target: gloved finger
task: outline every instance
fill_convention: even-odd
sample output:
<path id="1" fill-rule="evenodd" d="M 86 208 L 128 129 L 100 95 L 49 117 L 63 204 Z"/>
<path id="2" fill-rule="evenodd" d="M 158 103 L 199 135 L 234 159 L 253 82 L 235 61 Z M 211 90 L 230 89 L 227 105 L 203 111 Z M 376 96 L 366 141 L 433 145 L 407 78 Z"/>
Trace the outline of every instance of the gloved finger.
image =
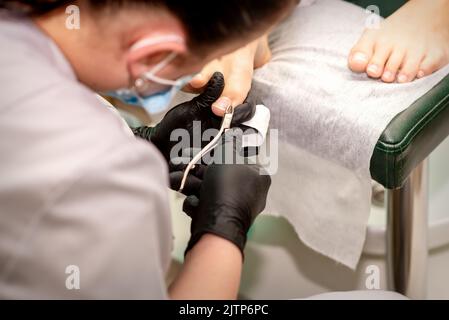
<path id="1" fill-rule="evenodd" d="M 200 152 L 202 150 L 199 148 L 194 148 L 188 147 L 180 150 L 180 156 L 178 151 L 177 155 L 169 159 L 168 163 L 169 167 L 169 172 L 178 171 L 183 171 L 196 154 Z"/>
<path id="2" fill-rule="evenodd" d="M 242 142 L 243 144 L 243 129 L 236 127 L 228 130 L 223 134 L 219 142 L 215 148 L 213 158 L 215 163 L 222 164 L 243 164 L 248 162 L 243 151 Z"/>
<path id="3" fill-rule="evenodd" d="M 223 91 L 224 87 L 224 79 L 223 74 L 219 72 L 215 72 L 212 76 L 207 85 L 207 86 L 203 92 L 192 100 L 199 108 L 210 108 L 212 104 L 219 98 Z"/>
<path id="4" fill-rule="evenodd" d="M 195 156 L 202 150 L 198 148 L 186 148 L 181 150 L 181 156 L 173 158 L 168 161 L 169 172 L 180 171 L 184 171 L 190 162 L 193 158 Z M 202 163 L 203 159 L 197 163 L 192 169 L 190 173 L 202 178 L 204 169 L 208 163 Z M 206 157 L 210 155 L 209 153 L 206 153 Z"/>
<path id="5" fill-rule="evenodd" d="M 185 169 L 193 158 L 194 154 L 193 154 L 189 151 L 181 150 L 182 154 L 179 156 L 172 158 L 170 158 L 168 162 L 169 172 L 180 171 L 184 171 Z M 190 150 L 190 149 L 191 148 L 187 149 Z"/>
<path id="6" fill-rule="evenodd" d="M 174 159 L 170 159 L 168 163 L 169 171 L 170 173 L 178 171 L 184 171 L 188 164 L 190 160 L 191 159 L 185 158 L 187 159 L 180 158 L 176 158 Z"/>
<path id="7" fill-rule="evenodd" d="M 251 102 L 246 102 L 242 104 L 236 107 L 235 106 L 234 113 L 232 122 L 231 126 L 236 126 L 253 118 L 255 114 L 256 110 L 256 104 L 255 104 Z"/>
<path id="8" fill-rule="evenodd" d="M 190 171 L 189 174 L 193 175 L 201 179 L 203 178 L 204 174 L 207 169 L 207 165 L 200 164 L 196 164 Z M 185 171 L 188 165 L 188 161 L 187 163 L 175 163 L 169 162 L 169 173 Z"/>
<path id="9" fill-rule="evenodd" d="M 192 195 L 199 195 L 202 182 L 202 179 L 199 178 L 192 174 L 189 174 L 187 178 L 186 182 L 182 191 L 182 194 L 189 196 Z M 184 173 L 184 171 L 177 171 L 175 172 L 171 172 L 169 175 L 170 188 L 175 191 L 178 191 L 180 188 Z"/>
<path id="10" fill-rule="evenodd" d="M 184 212 L 193 219 L 195 218 L 196 212 L 199 205 L 200 200 L 199 199 L 197 196 L 191 195 L 193 196 L 188 196 L 185 200 L 183 204 L 183 212 Z"/>
<path id="11" fill-rule="evenodd" d="M 178 172 L 184 172 L 186 169 L 190 161 L 190 159 L 186 159 L 181 162 L 175 161 L 173 163 L 171 159 L 168 164 L 169 168 L 169 173 L 180 171 Z M 193 175 L 200 179 L 204 179 L 203 178 L 208 166 L 204 164 L 198 163 L 190 170 L 189 174 Z"/>
<path id="12" fill-rule="evenodd" d="M 208 168 L 208 165 L 198 164 L 194 166 L 190 172 L 191 172 L 191 174 L 198 178 L 202 180 L 204 177 Z"/>

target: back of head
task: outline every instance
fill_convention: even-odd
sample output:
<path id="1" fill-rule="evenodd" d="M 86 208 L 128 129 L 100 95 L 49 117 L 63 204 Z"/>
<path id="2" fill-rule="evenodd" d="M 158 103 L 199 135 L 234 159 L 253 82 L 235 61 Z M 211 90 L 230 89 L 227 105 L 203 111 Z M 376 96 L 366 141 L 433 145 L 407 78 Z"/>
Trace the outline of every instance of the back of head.
<path id="1" fill-rule="evenodd" d="M 161 7 L 167 9 L 182 22 L 189 35 L 189 46 L 196 47 L 212 46 L 256 31 L 267 25 L 272 24 L 299 2 L 298 0 L 229 0 L 221 1 L 199 0 L 192 1 L 178 0 L 84 0 L 88 5 L 94 11 L 109 10 L 114 10 L 126 7 Z M 7 0 L 0 0 L 0 7 L 14 13 L 29 16 L 39 16 L 47 14 L 56 9 L 76 3 L 76 1 L 64 0 L 39 0 L 33 1 Z"/>

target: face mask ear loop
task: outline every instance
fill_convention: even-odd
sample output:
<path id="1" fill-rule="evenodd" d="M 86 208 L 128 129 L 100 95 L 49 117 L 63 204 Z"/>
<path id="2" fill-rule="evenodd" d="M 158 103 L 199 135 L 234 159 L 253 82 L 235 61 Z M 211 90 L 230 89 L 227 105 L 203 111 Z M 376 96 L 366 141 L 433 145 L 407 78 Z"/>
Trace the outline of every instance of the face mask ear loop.
<path id="1" fill-rule="evenodd" d="M 177 54 L 178 53 L 172 52 L 167 56 L 167 57 L 153 68 L 149 73 L 150 74 L 154 76 L 160 71 L 163 69 L 176 58 Z"/>
<path id="2" fill-rule="evenodd" d="M 151 74 L 146 74 L 148 75 L 144 75 L 139 79 L 149 80 L 159 84 L 170 86 L 175 86 L 179 83 L 175 80 L 171 80 L 160 78 L 156 76 Z"/>
<path id="3" fill-rule="evenodd" d="M 135 81 L 135 85 L 137 86 L 142 85 L 143 81 L 148 80 L 164 85 L 170 86 L 174 86 L 178 83 L 176 81 L 164 79 L 156 76 L 156 74 L 164 68 L 172 61 L 176 58 L 177 54 L 178 53 L 172 52 L 162 61 L 157 65 L 150 71 L 147 73 L 143 74 L 140 78 Z"/>

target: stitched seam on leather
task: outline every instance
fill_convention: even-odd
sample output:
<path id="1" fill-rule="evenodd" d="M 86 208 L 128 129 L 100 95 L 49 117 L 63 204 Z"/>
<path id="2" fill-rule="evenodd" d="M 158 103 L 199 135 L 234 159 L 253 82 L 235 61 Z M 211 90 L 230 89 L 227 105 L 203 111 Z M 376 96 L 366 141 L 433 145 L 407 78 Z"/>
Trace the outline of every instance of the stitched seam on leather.
<path id="1" fill-rule="evenodd" d="M 389 144 L 379 141 L 379 145 L 377 149 L 386 153 L 397 153 L 398 149 L 392 150 L 388 150 L 387 148 L 391 149 L 392 148 L 401 148 L 400 153 L 404 147 L 408 147 L 413 139 L 420 133 L 422 129 L 446 108 L 443 107 L 432 116 L 426 120 L 421 120 L 416 123 L 407 133 L 403 139 L 399 142 L 394 144 Z M 442 100 L 429 111 L 426 113 L 422 119 L 426 119 L 427 115 L 431 114 L 443 104 L 449 103 L 449 94 L 447 94 Z M 417 126 L 421 128 L 412 135 L 411 134 Z M 407 140 L 409 141 L 407 143 L 403 148 L 402 143 Z"/>

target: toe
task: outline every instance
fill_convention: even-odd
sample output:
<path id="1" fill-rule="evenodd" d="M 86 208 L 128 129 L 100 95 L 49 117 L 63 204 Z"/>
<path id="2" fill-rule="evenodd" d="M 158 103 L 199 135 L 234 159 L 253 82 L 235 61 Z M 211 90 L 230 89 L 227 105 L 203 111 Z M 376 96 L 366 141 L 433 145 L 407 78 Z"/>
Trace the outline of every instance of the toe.
<path id="1" fill-rule="evenodd" d="M 414 81 L 419 71 L 419 68 L 421 63 L 423 59 L 423 55 L 419 53 L 409 53 L 405 58 L 402 66 L 397 77 L 397 81 L 400 83 L 404 83 Z"/>
<path id="2" fill-rule="evenodd" d="M 404 58 L 404 51 L 400 49 L 394 49 L 389 58 L 385 66 L 384 71 L 382 75 L 382 81 L 390 83 L 395 81 L 396 79 L 397 73 L 403 62 Z"/>
<path id="3" fill-rule="evenodd" d="M 444 55 L 443 52 L 433 52 L 426 55 L 420 65 L 418 69 L 418 78 L 421 78 L 431 74 L 443 67 L 445 63 Z"/>
<path id="4" fill-rule="evenodd" d="M 368 64 L 373 54 L 374 42 L 373 38 L 370 32 L 365 32 L 357 44 L 353 47 L 349 56 L 348 63 L 349 68 L 353 71 L 359 73 L 365 72 Z"/>
<path id="5" fill-rule="evenodd" d="M 369 76 L 373 78 L 380 78 L 384 72 L 385 66 L 386 63 L 391 54 L 392 50 L 392 48 L 388 45 L 377 45 L 373 56 L 369 63 L 367 68 L 366 71 Z"/>

